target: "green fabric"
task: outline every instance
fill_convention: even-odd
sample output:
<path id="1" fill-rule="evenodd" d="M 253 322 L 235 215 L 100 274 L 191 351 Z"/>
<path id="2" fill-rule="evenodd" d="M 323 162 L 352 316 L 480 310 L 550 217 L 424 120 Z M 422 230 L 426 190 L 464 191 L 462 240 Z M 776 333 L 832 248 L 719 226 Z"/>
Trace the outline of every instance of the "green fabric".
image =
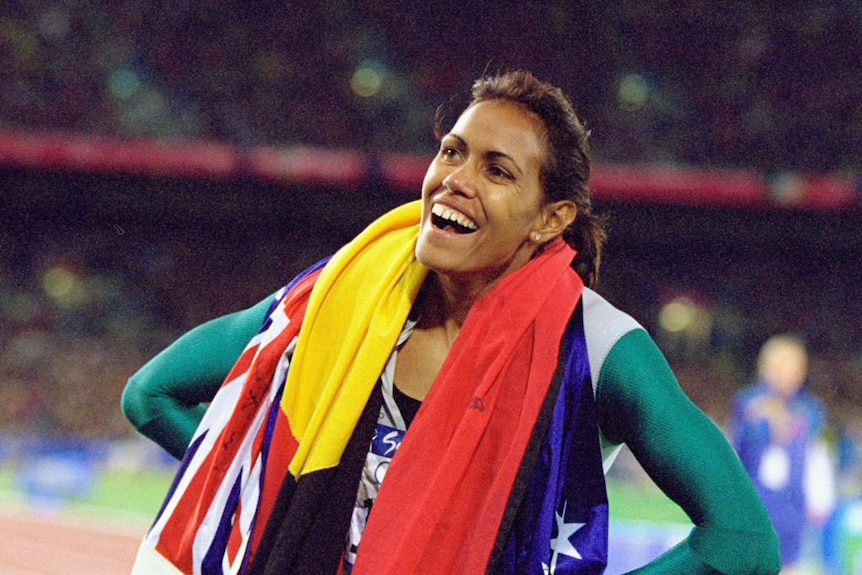
<path id="1" fill-rule="evenodd" d="M 695 526 L 689 539 L 671 550 L 660 560 L 637 571 L 639 575 L 666 573 L 776 573 L 781 569 L 777 540 L 765 510 L 744 468 L 722 432 L 683 392 L 660 350 L 645 331 L 639 329 L 628 333 L 615 345 L 602 368 L 597 387 L 597 399 L 600 427 L 608 440 L 626 443 L 654 482 L 689 515 Z"/>
<path id="2" fill-rule="evenodd" d="M 122 408 L 125 415 L 138 431 L 161 446 L 178 459 L 182 457 L 205 411 L 205 404 L 211 400 L 249 341 L 260 329 L 272 300 L 271 296 L 248 309 L 214 319 L 191 330 L 151 360 L 129 379 L 122 397 Z"/>

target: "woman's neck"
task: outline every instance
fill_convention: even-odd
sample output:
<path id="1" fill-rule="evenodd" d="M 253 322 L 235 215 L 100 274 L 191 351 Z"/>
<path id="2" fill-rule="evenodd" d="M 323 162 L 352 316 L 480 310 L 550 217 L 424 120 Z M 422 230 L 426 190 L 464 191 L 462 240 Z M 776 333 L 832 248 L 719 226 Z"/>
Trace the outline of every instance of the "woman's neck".
<path id="1" fill-rule="evenodd" d="M 432 271 L 428 275 L 422 290 L 422 301 L 420 307 L 423 317 L 428 317 L 427 322 L 422 322 L 428 327 L 434 327 L 454 323 L 459 329 L 467 319 L 467 315 L 474 304 L 491 291 L 501 278 L 497 277 L 489 278 L 485 277 L 469 279 L 454 278 L 450 276 L 442 275 Z"/>
<path id="2" fill-rule="evenodd" d="M 431 272 L 428 277 L 422 289 L 420 304 L 421 311 L 420 328 L 428 328 L 443 327 L 457 332 L 463 324 L 472 306 L 483 294 L 474 290 L 469 286 Z"/>

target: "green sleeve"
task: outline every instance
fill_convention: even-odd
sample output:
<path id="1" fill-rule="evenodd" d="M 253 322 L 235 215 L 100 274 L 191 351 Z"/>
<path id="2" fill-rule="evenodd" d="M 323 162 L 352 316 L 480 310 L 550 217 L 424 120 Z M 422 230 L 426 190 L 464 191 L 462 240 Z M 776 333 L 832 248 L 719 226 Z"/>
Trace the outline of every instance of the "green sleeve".
<path id="1" fill-rule="evenodd" d="M 249 341 L 260 329 L 272 300 L 268 298 L 250 308 L 212 320 L 193 329 L 181 337 L 147 363 L 129 379 L 122 396 L 122 408 L 125 415 L 138 431 L 154 441 L 178 459 L 182 457 L 206 409 L 205 403 L 210 402 Z"/>
<path id="2" fill-rule="evenodd" d="M 615 443 L 625 442 L 640 464 L 660 489 L 681 507 L 692 520 L 694 527 L 688 538 L 648 565 L 636 571 L 637 575 L 718 573 L 737 574 L 763 574 L 778 573 L 780 569 L 779 546 L 772 525 L 748 475 L 723 433 L 683 392 L 664 357 L 647 332 L 638 328 L 626 334 L 612 349 L 600 373 L 596 394 L 600 425 L 606 438 Z"/>

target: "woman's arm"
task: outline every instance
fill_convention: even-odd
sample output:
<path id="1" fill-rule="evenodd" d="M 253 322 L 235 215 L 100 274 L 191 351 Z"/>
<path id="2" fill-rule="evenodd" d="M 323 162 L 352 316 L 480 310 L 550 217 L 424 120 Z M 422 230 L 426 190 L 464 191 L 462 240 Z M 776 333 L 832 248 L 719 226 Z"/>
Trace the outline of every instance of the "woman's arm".
<path id="1" fill-rule="evenodd" d="M 212 399 L 249 341 L 261 327 L 273 298 L 267 298 L 251 308 L 212 320 L 189 331 L 147 363 L 129 379 L 122 397 L 122 408 L 125 415 L 138 431 L 154 441 L 178 459 L 182 457 L 206 409 L 204 404 Z"/>
<path id="2" fill-rule="evenodd" d="M 688 538 L 653 562 L 635 572 L 641 575 L 667 573 L 742 573 L 770 574 L 780 572 L 780 559 L 777 538 L 763 506 L 748 475 L 722 432 L 683 392 L 660 350 L 644 330 L 636 329 L 626 334 L 612 349 L 602 369 L 597 388 L 597 398 L 600 426 L 606 438 L 613 442 L 625 442 L 654 483 L 688 514 L 695 526 Z"/>

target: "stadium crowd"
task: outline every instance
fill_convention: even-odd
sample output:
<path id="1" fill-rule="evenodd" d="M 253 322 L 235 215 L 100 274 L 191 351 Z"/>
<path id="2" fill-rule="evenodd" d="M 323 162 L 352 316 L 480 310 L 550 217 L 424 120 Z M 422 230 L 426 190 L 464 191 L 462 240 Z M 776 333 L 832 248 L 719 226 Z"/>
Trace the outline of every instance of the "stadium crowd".
<path id="1" fill-rule="evenodd" d="M 244 145 L 305 143 L 331 147 L 426 152 L 432 144 L 427 125 L 438 103 L 464 90 L 482 70 L 524 67 L 565 89 L 591 127 L 596 155 L 606 161 L 643 161 L 756 168 L 765 171 L 827 172 L 859 169 L 862 164 L 862 100 L 857 89 L 862 81 L 862 6 L 848 0 L 755 1 L 732 5 L 662 0 L 586 3 L 525 1 L 514 10 L 501 10 L 497 1 L 483 0 L 463 6 L 397 2 L 275 2 L 267 0 L 112 2 L 97 0 L 42 2 L 13 0 L 0 6 L 0 129 L 60 130 L 110 136 L 216 140 Z"/>

